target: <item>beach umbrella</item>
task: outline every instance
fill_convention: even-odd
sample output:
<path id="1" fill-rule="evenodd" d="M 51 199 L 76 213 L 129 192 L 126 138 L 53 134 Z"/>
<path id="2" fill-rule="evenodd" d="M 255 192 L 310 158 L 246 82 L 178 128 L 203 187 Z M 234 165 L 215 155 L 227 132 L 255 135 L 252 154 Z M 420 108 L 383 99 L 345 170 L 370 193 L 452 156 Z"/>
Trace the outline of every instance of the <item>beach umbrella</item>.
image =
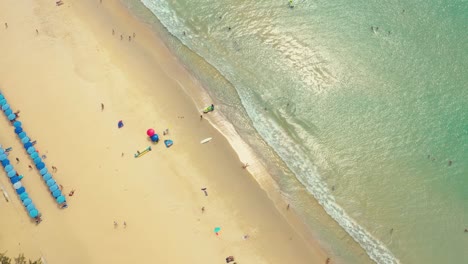
<path id="1" fill-rule="evenodd" d="M 13 124 L 14 127 L 17 128 L 21 128 L 22 124 L 20 121 L 15 121 Z"/>
<path id="2" fill-rule="evenodd" d="M 22 185 L 20 181 L 17 182 L 13 184 L 14 189 L 18 189 L 22 187 Z"/>
<path id="3" fill-rule="evenodd" d="M 0 100 L 1 100 L 5 99 L 3 95 L 3 94 L 0 93 Z"/>
<path id="4" fill-rule="evenodd" d="M 33 159 L 33 160 L 38 157 L 39 157 L 39 154 L 36 152 L 34 152 L 30 154 L 31 159 Z"/>
<path id="5" fill-rule="evenodd" d="M 23 200 L 23 205 L 26 207 L 33 202 L 32 201 L 30 198 L 27 198 Z"/>
<path id="6" fill-rule="evenodd" d="M 0 161 L 7 160 L 7 155 L 5 154 L 0 154 Z"/>
<path id="7" fill-rule="evenodd" d="M 19 196 L 20 195 L 25 192 L 25 188 L 24 187 L 20 187 L 22 188 L 16 189 L 16 192 Z"/>
<path id="8" fill-rule="evenodd" d="M 30 142 L 28 142 L 24 144 L 24 149 L 28 149 L 28 148 L 33 146 L 34 145 Z"/>
<path id="9" fill-rule="evenodd" d="M 59 203 L 60 204 L 65 202 L 66 200 L 64 196 L 62 195 L 58 196 L 56 199 L 57 203 Z"/>
<path id="10" fill-rule="evenodd" d="M 13 169 L 14 170 L 9 171 L 7 174 L 9 178 L 16 176 L 17 172 Z"/>
<path id="11" fill-rule="evenodd" d="M 28 198 L 29 198 L 29 196 L 27 192 L 24 192 L 19 195 L 19 196 L 22 201 L 23 201 Z"/>
<path id="12" fill-rule="evenodd" d="M 18 176 L 14 176 L 10 178 L 11 183 L 14 184 L 15 184 L 15 183 L 20 181 L 20 178 Z"/>
<path id="13" fill-rule="evenodd" d="M 23 144 L 24 144 L 30 141 L 29 137 L 25 136 L 27 137 L 23 137 L 21 140 Z"/>
<path id="14" fill-rule="evenodd" d="M 215 227 L 214 230 L 215 234 L 218 235 L 221 229 L 220 227 Z"/>
<path id="15" fill-rule="evenodd" d="M 19 133 L 18 136 L 21 140 L 23 138 L 26 137 L 26 132 L 23 131 Z"/>
<path id="16" fill-rule="evenodd" d="M 5 150 L 4 149 L 0 147 L 0 154 L 4 154 L 5 152 Z"/>
<path id="17" fill-rule="evenodd" d="M 41 170 L 42 169 L 46 166 L 45 165 L 43 162 L 41 162 L 36 165 L 37 169 Z"/>
<path id="18" fill-rule="evenodd" d="M 30 154 L 37 151 L 35 149 L 34 147 L 31 147 L 27 149 L 28 154 Z"/>
<path id="19" fill-rule="evenodd" d="M 7 100 L 4 98 L 5 99 L 1 99 L 0 102 L 0 106 L 2 106 L 6 104 L 7 104 Z"/>
<path id="20" fill-rule="evenodd" d="M 118 123 L 118 128 L 122 128 L 124 125 L 122 120 L 121 119 Z"/>
<path id="21" fill-rule="evenodd" d="M 10 108 L 9 104 L 3 104 L 2 106 L 2 110 L 5 111 L 8 109 L 10 109 Z"/>
<path id="22" fill-rule="evenodd" d="M 12 113 L 13 114 L 8 115 L 8 117 L 7 117 L 9 121 L 15 120 L 16 119 L 16 115 Z"/>
<path id="23" fill-rule="evenodd" d="M 32 203 L 31 203 L 27 206 L 26 207 L 28 211 L 30 211 L 36 209 L 35 205 Z"/>
<path id="24" fill-rule="evenodd" d="M 156 134 L 155 134 L 150 137 L 152 142 L 158 142 L 159 140 L 159 136 Z"/>
<path id="25" fill-rule="evenodd" d="M 46 185 L 50 187 L 57 183 L 55 181 L 54 179 L 49 179 L 50 180 L 47 180 L 46 184 L 48 184 Z"/>
<path id="26" fill-rule="evenodd" d="M 13 170 L 13 166 L 11 165 L 7 165 L 6 167 L 5 165 L 5 170 L 7 173 L 12 170 Z"/>
<path id="27" fill-rule="evenodd" d="M 147 135 L 150 137 L 152 137 L 155 133 L 154 129 L 151 128 L 147 130 Z"/>
<path id="28" fill-rule="evenodd" d="M 39 157 L 37 157 L 33 159 L 33 161 L 36 165 L 42 162 L 42 159 Z"/>
<path id="29" fill-rule="evenodd" d="M 1 161 L 2 166 L 4 166 L 4 167 L 10 164 L 10 161 L 7 159 Z"/>
<path id="30" fill-rule="evenodd" d="M 54 190 L 52 193 L 53 197 L 56 198 L 57 198 L 63 194 L 61 193 L 60 189 L 56 189 L 58 190 Z"/>
<path id="31" fill-rule="evenodd" d="M 40 171 L 40 175 L 43 175 L 47 173 L 48 171 L 48 170 L 45 166 L 45 168 L 40 169 L 39 173 Z"/>
<path id="32" fill-rule="evenodd" d="M 13 114 L 13 111 L 11 109 L 7 109 L 6 111 L 5 109 L 5 115 L 8 116 L 11 114 Z"/>
<path id="33" fill-rule="evenodd" d="M 37 209 L 32 209 L 34 210 L 30 210 L 29 213 L 30 217 L 35 218 L 39 215 L 39 211 L 38 213 Z"/>
<path id="34" fill-rule="evenodd" d="M 14 130 L 17 135 L 22 132 L 23 132 L 23 129 L 20 127 L 15 127 L 15 130 Z"/>
<path id="35" fill-rule="evenodd" d="M 50 192 L 55 192 L 53 191 L 59 190 L 59 188 L 57 184 L 55 184 L 49 187 Z"/>
<path id="36" fill-rule="evenodd" d="M 48 180 L 52 179 L 52 177 L 50 173 L 47 173 L 43 175 L 43 180 L 47 182 Z"/>

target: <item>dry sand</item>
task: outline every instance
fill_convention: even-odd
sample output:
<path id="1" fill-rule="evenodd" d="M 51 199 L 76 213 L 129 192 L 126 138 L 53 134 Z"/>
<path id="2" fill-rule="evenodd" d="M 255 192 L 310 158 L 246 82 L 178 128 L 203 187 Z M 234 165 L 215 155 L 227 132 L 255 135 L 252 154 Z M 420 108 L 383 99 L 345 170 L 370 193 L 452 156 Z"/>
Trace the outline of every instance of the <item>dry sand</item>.
<path id="1" fill-rule="evenodd" d="M 67 193 L 76 188 L 75 196 L 68 197 L 69 209 L 59 209 L 36 170 L 27 169 L 31 163 L 6 118 L 0 118 L 0 145 L 13 148 L 10 159 L 14 165 L 16 156 L 21 160 L 15 167 L 24 176 L 23 183 L 37 207 L 42 212 L 44 221 L 36 226 L 28 217 L 4 172 L 0 172 L 0 182 L 10 194 L 10 203 L 0 200 L 0 249 L 12 257 L 20 252 L 31 258 L 44 257 L 48 263 L 225 263 L 226 256 L 233 255 L 238 263 L 325 263 L 326 253 L 305 239 L 278 210 L 250 174 L 242 169 L 239 159 L 227 142 L 206 120 L 201 121 L 192 100 L 184 93 L 182 87 L 194 87 L 199 85 L 148 27 L 134 18 L 118 1 L 93 0 L 67 1 L 60 7 L 55 6 L 55 1 L 37 0 L 11 1 L 1 0 L 0 8 L 0 88 L 14 110 L 21 110 L 20 120 L 42 154 L 47 154 L 46 165 L 59 168 L 54 176 Z M 169 127 L 170 135 L 160 137 L 174 139 L 174 146 L 167 148 L 160 141 L 149 154 L 135 160 L 133 154 L 151 144 L 144 133 L 149 126 L 160 132 Z M 209 136 L 215 138 L 207 144 L 199 144 L 200 140 Z M 212 230 L 218 226 L 223 229 L 217 237 Z M 120 119 L 126 125 L 121 129 L 116 128 Z M 128 37 L 134 33 L 137 37 L 129 42 Z M 208 197 L 201 190 L 202 186 L 207 188 Z M 115 229 L 112 221 L 117 221 L 119 225 Z M 101 111 L 101 102 L 106 108 Z"/>

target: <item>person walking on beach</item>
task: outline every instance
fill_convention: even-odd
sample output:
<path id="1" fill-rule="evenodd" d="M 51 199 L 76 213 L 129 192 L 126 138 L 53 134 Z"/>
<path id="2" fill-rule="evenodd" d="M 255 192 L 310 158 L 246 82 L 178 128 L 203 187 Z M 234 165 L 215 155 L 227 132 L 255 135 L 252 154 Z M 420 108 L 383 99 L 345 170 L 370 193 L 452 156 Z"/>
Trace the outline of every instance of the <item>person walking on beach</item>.
<path id="1" fill-rule="evenodd" d="M 28 165 L 29 170 L 32 170 L 34 168 L 30 165 Z"/>
<path id="2" fill-rule="evenodd" d="M 101 111 L 104 111 L 104 105 L 105 104 L 101 103 Z"/>
<path id="3" fill-rule="evenodd" d="M 39 33 L 38 29 L 36 29 L 36 35 L 40 34 Z"/>
<path id="4" fill-rule="evenodd" d="M 5 22 L 5 29 L 8 29 L 8 24 L 9 23 Z"/>
<path id="5" fill-rule="evenodd" d="M 206 212 L 205 211 L 205 207 L 202 207 L 201 210 L 202 213 Z"/>
<path id="6" fill-rule="evenodd" d="M 124 228 L 126 228 L 127 225 L 125 220 L 123 223 Z"/>
<path id="7" fill-rule="evenodd" d="M 16 158 L 17 164 L 20 162 L 19 158 L 17 156 Z"/>
<path id="8" fill-rule="evenodd" d="M 204 120 L 203 119 L 203 115 L 200 115 L 200 121 Z"/>
<path id="9" fill-rule="evenodd" d="M 74 195 L 75 190 L 74 189 L 70 191 L 69 194 L 70 197 Z"/>
<path id="10" fill-rule="evenodd" d="M 57 168 L 54 166 L 52 166 L 52 169 L 54 173 L 57 172 Z"/>
<path id="11" fill-rule="evenodd" d="M 207 189 L 208 188 L 202 188 L 201 190 L 204 192 L 205 196 L 208 196 Z"/>

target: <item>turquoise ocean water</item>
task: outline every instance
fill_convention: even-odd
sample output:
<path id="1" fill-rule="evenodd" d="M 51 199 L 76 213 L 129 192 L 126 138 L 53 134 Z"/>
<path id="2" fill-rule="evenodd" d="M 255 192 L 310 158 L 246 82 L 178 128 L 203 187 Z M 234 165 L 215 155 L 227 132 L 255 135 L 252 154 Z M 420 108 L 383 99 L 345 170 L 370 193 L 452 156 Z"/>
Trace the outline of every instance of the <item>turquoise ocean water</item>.
<path id="1" fill-rule="evenodd" d="M 164 36 L 169 46 L 203 84 L 219 109 L 241 137 L 256 151 L 256 155 L 266 164 L 272 177 L 279 185 L 286 199 L 292 203 L 312 230 L 315 237 L 328 249 L 340 263 L 468 263 L 468 234 L 463 232 L 468 226 L 468 2 L 463 0 L 365 1 L 294 1 L 295 8 L 289 8 L 286 1 L 261 0 L 257 1 L 200 0 L 196 1 L 168 0 L 123 0 L 135 14 L 142 17 Z"/>

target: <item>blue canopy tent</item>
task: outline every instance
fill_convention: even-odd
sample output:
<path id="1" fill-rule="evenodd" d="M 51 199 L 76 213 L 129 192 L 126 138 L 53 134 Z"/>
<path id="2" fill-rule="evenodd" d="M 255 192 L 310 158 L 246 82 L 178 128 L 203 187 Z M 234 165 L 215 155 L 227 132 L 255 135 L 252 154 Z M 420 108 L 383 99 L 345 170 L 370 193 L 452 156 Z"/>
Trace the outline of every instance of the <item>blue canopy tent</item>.
<path id="1" fill-rule="evenodd" d="M 48 171 L 49 170 L 45 167 L 46 168 L 43 168 L 39 171 L 40 175 L 45 175 Z"/>
<path id="2" fill-rule="evenodd" d="M 19 196 L 22 201 L 23 201 L 28 198 L 29 198 L 29 196 L 27 192 L 24 192 L 19 195 Z"/>
<path id="3" fill-rule="evenodd" d="M 52 177 L 50 173 L 47 173 L 43 175 L 43 180 L 47 182 L 48 180 L 52 179 Z"/>
<path id="4" fill-rule="evenodd" d="M 55 184 L 49 187 L 50 192 L 52 192 L 52 193 L 57 190 L 59 190 L 59 188 L 57 184 Z"/>
<path id="5" fill-rule="evenodd" d="M 62 194 L 60 190 L 61 189 L 58 189 L 54 191 L 53 190 L 52 194 L 54 198 L 57 198 L 61 196 Z"/>
<path id="6" fill-rule="evenodd" d="M 19 127 L 20 129 L 22 125 L 23 124 L 19 121 L 15 121 L 13 124 L 14 127 L 17 128 Z"/>
<path id="7" fill-rule="evenodd" d="M 23 205 L 26 207 L 33 202 L 32 201 L 30 198 L 27 198 L 23 200 Z"/>
<path id="8" fill-rule="evenodd" d="M 30 211 L 29 212 L 30 217 L 34 218 L 38 216 L 39 214 L 39 213 L 37 209 L 34 209 Z"/>
<path id="9" fill-rule="evenodd" d="M 15 132 L 18 136 L 22 131 L 23 133 L 23 129 L 19 126 L 20 127 L 15 127 L 14 133 Z M 18 122 L 17 120 L 16 122 Z"/>
<path id="10" fill-rule="evenodd" d="M 16 176 L 17 172 L 13 169 L 14 170 L 9 171 L 7 174 L 9 178 Z"/>
<path id="11" fill-rule="evenodd" d="M 51 187 L 52 186 L 57 183 L 55 181 L 54 179 L 50 179 L 46 182 L 47 186 Z"/>
<path id="12" fill-rule="evenodd" d="M 16 189 L 16 192 L 19 196 L 20 195 L 25 192 L 25 188 L 24 187 L 20 187 L 22 188 Z"/>

